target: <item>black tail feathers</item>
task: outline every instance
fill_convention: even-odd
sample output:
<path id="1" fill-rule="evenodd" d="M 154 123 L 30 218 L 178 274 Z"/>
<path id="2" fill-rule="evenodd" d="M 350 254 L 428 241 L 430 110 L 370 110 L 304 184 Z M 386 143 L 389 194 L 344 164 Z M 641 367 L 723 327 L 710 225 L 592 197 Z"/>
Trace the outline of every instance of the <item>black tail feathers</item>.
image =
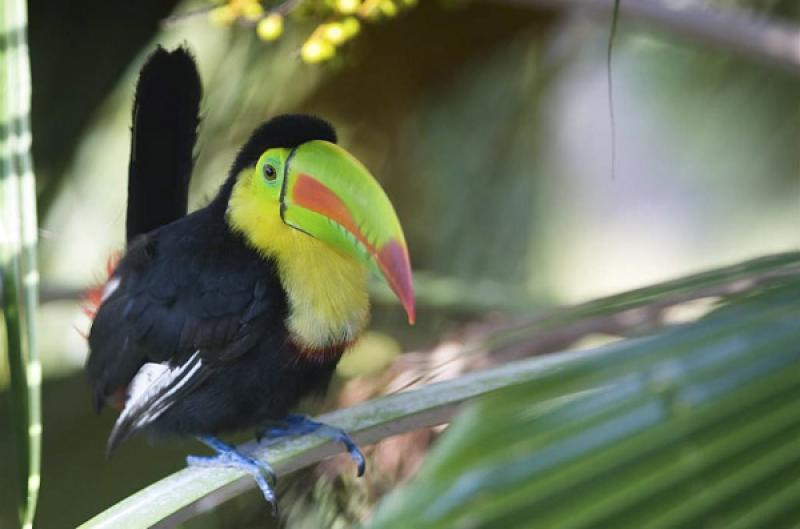
<path id="1" fill-rule="evenodd" d="M 150 56 L 140 73 L 133 107 L 131 152 L 130 156 L 126 236 L 128 241 L 184 216 L 187 212 L 188 190 L 194 159 L 193 149 L 196 142 L 202 86 L 195 62 L 189 51 L 183 47 L 168 51 L 159 46 Z"/>

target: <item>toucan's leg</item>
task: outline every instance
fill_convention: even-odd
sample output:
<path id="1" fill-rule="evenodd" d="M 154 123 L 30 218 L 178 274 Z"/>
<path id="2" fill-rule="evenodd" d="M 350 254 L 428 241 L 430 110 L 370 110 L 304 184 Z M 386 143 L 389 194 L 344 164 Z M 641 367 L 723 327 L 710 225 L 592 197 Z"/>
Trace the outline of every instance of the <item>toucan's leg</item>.
<path id="1" fill-rule="evenodd" d="M 357 445 L 349 435 L 341 429 L 314 420 L 304 415 L 291 414 L 281 421 L 276 421 L 274 425 L 265 428 L 257 433 L 256 437 L 259 442 L 264 439 L 271 441 L 284 437 L 300 436 L 306 434 L 315 434 L 342 443 L 357 466 L 357 476 L 363 476 L 365 469 L 365 458 Z"/>
<path id="2" fill-rule="evenodd" d="M 206 467 L 222 467 L 239 469 L 249 473 L 255 480 L 264 497 L 272 506 L 274 515 L 277 511 L 277 504 L 274 492 L 265 476 L 269 477 L 272 481 L 276 482 L 276 476 L 272 468 L 267 463 L 245 455 L 240 452 L 234 447 L 212 436 L 199 436 L 197 439 L 218 453 L 214 456 L 187 456 L 187 464 L 191 466 Z"/>

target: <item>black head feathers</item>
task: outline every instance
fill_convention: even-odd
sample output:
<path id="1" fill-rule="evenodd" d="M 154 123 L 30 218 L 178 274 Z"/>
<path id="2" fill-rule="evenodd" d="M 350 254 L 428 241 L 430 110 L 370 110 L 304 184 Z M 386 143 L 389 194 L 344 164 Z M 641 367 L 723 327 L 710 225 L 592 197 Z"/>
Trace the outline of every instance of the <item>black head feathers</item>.
<path id="1" fill-rule="evenodd" d="M 313 140 L 322 140 L 334 143 L 337 141 L 335 130 L 328 122 L 314 116 L 299 114 L 288 114 L 278 116 L 264 123 L 257 128 L 239 152 L 232 166 L 231 175 L 234 176 L 247 167 L 254 165 L 263 152 L 271 148 L 292 148 Z"/>

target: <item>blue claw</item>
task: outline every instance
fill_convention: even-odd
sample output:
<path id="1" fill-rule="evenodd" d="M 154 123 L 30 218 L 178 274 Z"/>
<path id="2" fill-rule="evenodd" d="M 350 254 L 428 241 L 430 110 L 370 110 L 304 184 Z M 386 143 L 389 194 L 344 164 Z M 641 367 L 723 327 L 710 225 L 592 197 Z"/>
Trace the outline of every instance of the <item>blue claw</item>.
<path id="1" fill-rule="evenodd" d="M 278 421 L 276 426 L 269 426 L 258 432 L 256 437 L 259 443 L 263 437 L 272 441 L 282 437 L 295 436 L 313 433 L 343 444 L 357 466 L 357 476 L 363 476 L 366 464 L 364 456 L 357 445 L 349 435 L 343 430 L 314 420 L 304 415 L 290 414 L 283 421 Z"/>
<path id="2" fill-rule="evenodd" d="M 270 478 L 273 484 L 276 480 L 276 475 L 273 469 L 267 463 L 245 455 L 240 452 L 233 447 L 212 436 L 202 436 L 197 439 L 218 453 L 214 456 L 188 456 L 186 460 L 188 465 L 202 467 L 216 467 L 235 468 L 247 472 L 253 477 L 267 502 L 271 503 L 273 515 L 277 515 L 277 503 L 275 494 L 265 476 Z"/>

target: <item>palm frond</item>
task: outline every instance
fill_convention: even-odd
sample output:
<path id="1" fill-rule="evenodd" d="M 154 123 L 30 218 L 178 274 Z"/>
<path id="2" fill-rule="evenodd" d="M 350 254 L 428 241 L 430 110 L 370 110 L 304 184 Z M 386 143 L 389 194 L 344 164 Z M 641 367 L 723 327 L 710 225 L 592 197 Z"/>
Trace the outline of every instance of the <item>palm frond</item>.
<path id="1" fill-rule="evenodd" d="M 729 298 L 720 307 L 698 321 L 667 329 L 650 336 L 622 341 L 534 380 L 503 389 L 473 405 L 450 426 L 413 481 L 387 498 L 379 508 L 369 528 L 420 527 L 534 527 L 563 528 L 614 527 L 742 527 L 777 527 L 800 521 L 800 512 L 795 508 L 800 497 L 800 448 L 796 442 L 800 427 L 800 276 L 772 281 Z"/>
<path id="2" fill-rule="evenodd" d="M 3 135 L 0 150 L 0 201 L 2 208 L 0 219 L 0 270 L 2 274 L 2 302 L 14 409 L 19 475 L 21 525 L 25 528 L 32 528 L 40 484 L 41 415 L 40 410 L 41 365 L 38 357 L 35 320 L 38 302 L 38 275 L 36 254 L 37 232 L 36 193 L 30 150 L 32 138 L 30 127 L 30 105 L 31 87 L 27 40 L 27 7 L 23 0 L 4 0 L 0 5 L 2 36 L 2 61 L 0 71 L 0 129 Z"/>
<path id="3" fill-rule="evenodd" d="M 644 479 L 644 470 L 664 461 L 667 465 L 697 439 L 706 439 L 703 427 L 724 410 L 742 409 L 764 391 L 791 391 L 800 380 L 791 374 L 793 365 L 800 361 L 800 324 L 800 254 L 785 254 L 760 259 L 569 308 L 493 333 L 473 347 L 499 354 L 511 348 L 523 352 L 549 332 L 603 319 L 630 318 L 631 310 L 652 314 L 671 306 L 709 295 L 720 299 L 721 308 L 691 324 L 657 326 L 648 336 L 621 340 L 609 346 L 582 351 L 569 351 L 511 362 L 496 367 L 381 398 L 322 416 L 321 420 L 351 432 L 358 443 L 371 443 L 395 434 L 448 422 L 465 401 L 491 394 L 456 421 L 432 455 L 415 483 L 389 499 L 375 518 L 375 527 L 444 527 L 473 515 L 461 502 L 486 506 L 486 520 L 530 520 L 530 510 L 549 507 L 551 492 L 563 501 L 597 483 L 602 492 L 604 481 L 622 477 L 623 470 Z M 84 524 L 85 528 L 173 526 L 254 486 L 250 478 L 234 470 L 189 468 L 173 474 L 126 499 Z M 242 448 L 269 462 L 282 475 L 306 467 L 340 450 L 336 446 L 315 437 L 304 437 L 265 448 L 250 443 Z M 740 423 L 737 419 L 719 430 L 719 440 L 729 439 Z M 685 463 L 698 473 L 705 463 Z M 743 420 L 759 416 L 755 408 Z M 587 495 L 587 509 L 596 507 Z"/>

